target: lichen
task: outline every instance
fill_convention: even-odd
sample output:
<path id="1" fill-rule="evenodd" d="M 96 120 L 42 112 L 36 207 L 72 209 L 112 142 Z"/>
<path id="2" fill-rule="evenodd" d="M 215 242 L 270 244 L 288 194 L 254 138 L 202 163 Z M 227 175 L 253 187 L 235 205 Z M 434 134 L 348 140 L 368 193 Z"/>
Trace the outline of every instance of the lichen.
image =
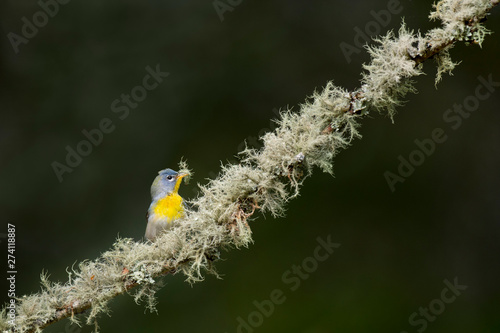
<path id="1" fill-rule="evenodd" d="M 453 70 L 459 63 L 454 62 L 451 58 L 449 50 L 449 48 L 442 50 L 437 56 L 436 54 L 435 59 L 437 66 L 437 71 L 435 81 L 435 85 L 437 85 L 442 79 L 442 75 L 446 73 L 448 73 L 448 75 L 452 75 Z"/>
<path id="2" fill-rule="evenodd" d="M 371 107 L 380 112 L 386 112 L 392 118 L 396 111 L 396 107 L 403 103 L 403 97 L 410 92 L 415 93 L 412 78 L 423 74 L 422 69 L 422 64 L 416 65 L 409 55 L 408 50 L 415 43 L 424 43 L 419 36 L 415 36 L 413 31 L 407 29 L 404 21 L 396 37 L 393 31 L 388 32 L 385 36 L 375 39 L 378 45 L 366 47 L 372 59 L 370 63 L 363 66 L 365 70 L 363 74 L 362 81 L 367 99 L 370 100 Z"/>
<path id="3" fill-rule="evenodd" d="M 490 0 L 441 0 L 434 4 L 433 5 L 434 11 L 428 16 L 432 20 L 441 20 L 445 26 L 450 25 L 454 25 L 466 22 L 472 19 L 479 21 L 485 17 L 492 6 Z"/>

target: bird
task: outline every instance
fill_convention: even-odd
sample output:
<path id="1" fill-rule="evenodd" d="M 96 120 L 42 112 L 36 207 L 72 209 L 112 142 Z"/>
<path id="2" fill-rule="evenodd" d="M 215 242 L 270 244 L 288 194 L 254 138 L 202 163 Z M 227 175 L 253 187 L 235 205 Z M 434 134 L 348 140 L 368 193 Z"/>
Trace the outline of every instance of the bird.
<path id="1" fill-rule="evenodd" d="M 171 228 L 175 220 L 183 217 L 185 213 L 183 198 L 177 193 L 182 180 L 189 173 L 180 173 L 168 168 L 158 172 L 158 175 L 153 182 L 151 188 L 151 196 L 152 200 L 147 213 L 147 226 L 145 236 L 148 240 L 153 241 L 165 230 Z"/>

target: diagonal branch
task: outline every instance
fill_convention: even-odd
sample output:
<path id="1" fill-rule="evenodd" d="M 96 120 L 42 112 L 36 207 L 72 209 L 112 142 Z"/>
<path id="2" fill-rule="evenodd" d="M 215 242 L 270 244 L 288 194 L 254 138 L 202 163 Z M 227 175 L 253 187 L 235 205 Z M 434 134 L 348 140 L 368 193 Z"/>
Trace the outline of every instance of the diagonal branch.
<path id="1" fill-rule="evenodd" d="M 483 24 L 490 10 L 498 4 L 499 0 L 443 0 L 436 4 L 429 18 L 442 20 L 442 26 L 431 30 L 423 36 L 407 29 L 403 23 L 397 36 L 391 32 L 377 40 L 378 46 L 367 48 L 373 60 L 365 66 L 360 88 L 351 92 L 334 86 L 330 81 L 320 93 L 315 93 L 299 112 L 284 111 L 278 128 L 262 137 L 264 145 L 260 150 L 246 149 L 241 154 L 241 164 L 224 166 L 218 178 L 201 187 L 201 195 L 191 203 L 195 209 L 187 211 L 186 217 L 171 230 L 152 243 L 135 242 L 130 239 L 118 239 L 111 249 L 92 261 L 85 261 L 69 271 L 69 279 L 65 284 L 51 282 L 42 274 L 42 291 L 17 299 L 15 317 L 6 306 L 0 319 L 0 330 L 14 332 L 38 332 L 47 326 L 65 318 L 78 323 L 82 316 L 74 316 L 85 312 L 87 325 L 93 323 L 99 314 L 107 312 L 107 303 L 117 295 L 127 292 L 132 294 L 137 302 L 145 300 L 150 311 L 155 309 L 155 292 L 158 287 L 156 279 L 169 274 L 184 273 L 189 282 L 202 281 L 205 273 L 217 274 L 212 263 L 219 258 L 219 250 L 250 245 L 252 241 L 248 220 L 258 211 L 276 216 L 282 214 L 286 203 L 297 195 L 304 179 L 311 174 L 315 166 L 332 173 L 332 158 L 342 149 L 347 147 L 354 138 L 359 137 L 357 120 L 371 111 L 386 112 L 391 118 L 406 93 L 415 91 L 411 79 L 422 74 L 422 64 L 433 57 L 438 63 L 437 82 L 443 73 L 451 71 L 455 65 L 448 52 L 456 42 L 463 41 L 469 44 L 481 44 L 488 31 Z M 181 162 L 182 171 L 187 171 L 186 164 Z"/>

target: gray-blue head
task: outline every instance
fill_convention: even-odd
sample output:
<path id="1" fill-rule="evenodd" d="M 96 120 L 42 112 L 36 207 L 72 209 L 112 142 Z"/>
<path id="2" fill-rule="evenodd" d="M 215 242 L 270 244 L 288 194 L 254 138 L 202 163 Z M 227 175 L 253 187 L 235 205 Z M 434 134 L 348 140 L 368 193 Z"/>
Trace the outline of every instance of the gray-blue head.
<path id="1" fill-rule="evenodd" d="M 158 176 L 155 179 L 151 187 L 151 195 L 153 199 L 160 197 L 166 196 L 173 193 L 177 193 L 178 190 L 183 177 L 187 176 L 187 174 L 181 174 L 171 169 L 165 169 L 158 172 Z"/>

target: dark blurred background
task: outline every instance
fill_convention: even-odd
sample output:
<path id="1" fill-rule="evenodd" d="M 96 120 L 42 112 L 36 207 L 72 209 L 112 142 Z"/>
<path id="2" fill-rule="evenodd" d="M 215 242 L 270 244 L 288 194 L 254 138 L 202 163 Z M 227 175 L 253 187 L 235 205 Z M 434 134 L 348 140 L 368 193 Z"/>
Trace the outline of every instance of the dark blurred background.
<path id="1" fill-rule="evenodd" d="M 427 21 L 432 2 L 402 0 L 387 24 L 377 24 L 371 11 L 379 12 L 395 2 L 383 0 L 357 1 L 232 1 L 231 9 L 219 16 L 212 1 L 69 1 L 15 52 L 7 36 L 10 32 L 22 36 L 23 16 L 33 23 L 33 15 L 42 9 L 36 1 L 3 0 L 0 4 L 2 36 L 0 46 L 0 185 L 1 247 L 6 254 L 7 223 L 16 224 L 17 294 L 38 292 L 40 272 L 47 270 L 54 282 L 67 280 L 66 267 L 85 259 L 93 259 L 109 248 L 118 235 L 139 240 L 143 236 L 151 182 L 161 168 L 173 167 L 184 157 L 195 172 L 193 181 L 179 191 L 186 198 L 196 197 L 197 185 L 216 175 L 222 162 L 233 161 L 244 140 L 257 147 L 256 137 L 273 128 L 277 109 L 291 107 L 298 111 L 299 104 L 330 80 L 348 89 L 358 88 L 362 63 L 369 59 L 365 51 L 351 54 L 348 60 L 340 48 L 342 41 L 354 47 L 355 28 L 378 27 L 382 33 L 399 27 L 403 17 L 410 28 L 424 32 L 438 24 Z M 181 274 L 165 278 L 166 286 L 158 292 L 158 314 L 151 314 L 129 296 L 121 296 L 110 302 L 111 317 L 103 316 L 100 321 L 101 332 L 237 332 L 239 317 L 257 327 L 240 328 L 240 332 L 293 332 L 314 333 L 347 332 L 500 332 L 500 244 L 499 174 L 500 162 L 500 91 L 496 91 L 455 130 L 443 120 L 443 113 L 474 93 L 481 75 L 500 82 L 499 46 L 500 14 L 496 8 L 485 25 L 495 32 L 481 47 L 458 44 L 451 55 L 462 64 L 435 89 L 434 84 L 435 66 L 432 61 L 425 63 L 426 74 L 415 83 L 420 93 L 407 96 L 392 125 L 390 118 L 373 113 L 362 121 L 362 138 L 335 158 L 335 177 L 317 172 L 306 181 L 300 197 L 290 202 L 286 218 L 260 217 L 251 223 L 255 242 L 250 248 L 223 253 L 218 268 L 224 279 L 210 277 L 191 287 Z M 442 128 L 448 138 L 392 193 L 384 177 L 384 171 L 397 172 L 399 154 L 406 158 L 417 148 L 413 140 L 430 138 L 435 128 Z M 95 129 L 107 117 L 115 128 L 69 173 L 64 173 L 60 183 L 52 167 L 54 161 L 65 164 L 67 146 L 74 148 L 85 138 L 81 131 Z M 122 120 L 112 111 L 111 103 L 141 84 L 148 67 L 157 67 L 170 74 Z M 315 268 L 294 292 L 281 276 L 313 254 L 318 237 L 328 238 L 342 246 Z M 281 290 L 286 298 L 268 317 L 258 313 L 254 301 L 268 300 L 273 289 Z M 452 282 L 469 287 L 448 305 L 440 301 L 445 279 Z M 91 332 L 93 327 L 69 326 L 67 320 L 46 328 L 46 332 Z M 428 319 L 418 311 L 433 305 Z"/>

